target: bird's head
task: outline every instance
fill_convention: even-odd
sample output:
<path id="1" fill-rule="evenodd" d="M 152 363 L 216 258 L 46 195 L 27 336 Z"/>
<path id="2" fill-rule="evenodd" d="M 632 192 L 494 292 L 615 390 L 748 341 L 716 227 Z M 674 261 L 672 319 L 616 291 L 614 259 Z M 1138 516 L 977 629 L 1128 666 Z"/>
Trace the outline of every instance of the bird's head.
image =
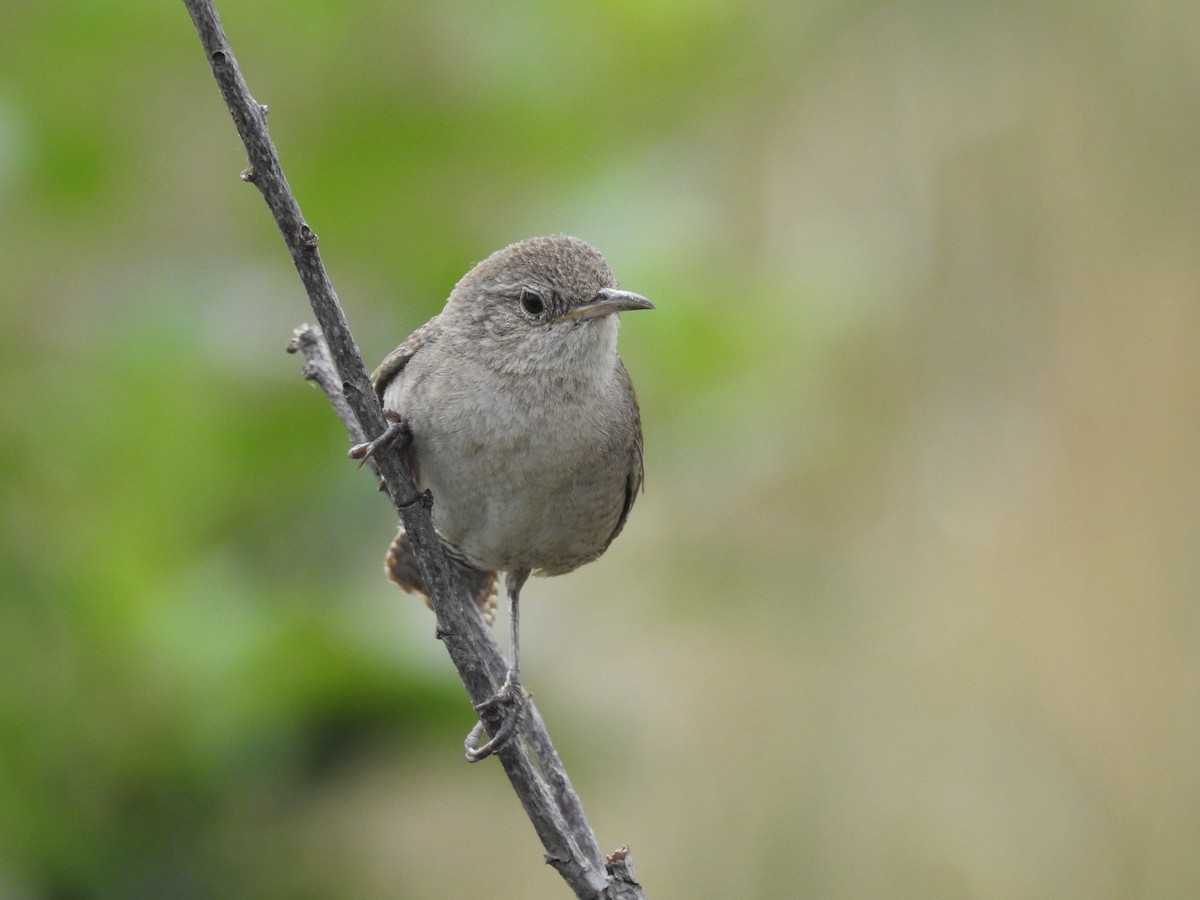
<path id="1" fill-rule="evenodd" d="M 615 348 L 616 324 L 615 313 L 654 307 L 645 297 L 617 289 L 613 272 L 600 252 L 585 241 L 564 234 L 523 240 L 496 252 L 472 268 L 455 286 L 441 317 L 485 351 L 511 352 L 518 344 L 532 349 L 524 354 L 550 351 L 557 345 L 569 350 L 575 344 L 611 342 Z"/>

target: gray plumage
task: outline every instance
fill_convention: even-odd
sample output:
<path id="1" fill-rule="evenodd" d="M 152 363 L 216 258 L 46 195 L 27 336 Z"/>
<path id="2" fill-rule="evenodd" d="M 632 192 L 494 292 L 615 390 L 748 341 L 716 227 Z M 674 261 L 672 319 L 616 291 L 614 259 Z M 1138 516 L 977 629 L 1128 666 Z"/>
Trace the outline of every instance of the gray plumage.
<path id="1" fill-rule="evenodd" d="M 653 308 L 643 297 L 617 290 L 614 275 L 599 251 L 580 239 L 560 235 L 526 240 L 500 250 L 470 270 L 455 287 L 441 313 L 416 331 L 383 361 L 371 378 L 386 410 L 397 413 L 412 434 L 405 455 L 420 488 L 433 492 L 433 524 L 488 619 L 495 602 L 495 572 L 506 571 L 512 596 L 528 574 L 561 575 L 599 557 L 623 527 L 643 480 L 642 437 L 638 405 L 630 379 L 617 353 L 618 311 Z M 426 593 L 403 533 L 389 552 L 388 573 L 406 589 Z"/>

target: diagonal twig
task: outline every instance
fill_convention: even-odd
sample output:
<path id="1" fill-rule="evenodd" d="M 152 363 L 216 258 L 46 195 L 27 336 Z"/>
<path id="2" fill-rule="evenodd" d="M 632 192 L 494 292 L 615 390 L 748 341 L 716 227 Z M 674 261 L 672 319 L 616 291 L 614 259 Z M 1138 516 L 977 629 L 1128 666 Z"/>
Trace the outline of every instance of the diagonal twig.
<path id="1" fill-rule="evenodd" d="M 350 433 L 352 444 L 380 434 L 387 427 L 354 339 L 317 250 L 318 238 L 303 218 L 285 178 L 266 124 L 266 109 L 251 96 L 224 33 L 212 0 L 185 0 L 215 78 L 248 154 L 249 166 L 241 176 L 258 187 L 274 217 L 306 289 L 322 335 L 298 334 L 294 345 L 305 354 L 307 368 L 329 396 Z M 496 754 L 546 850 L 546 861 L 553 865 L 579 898 L 634 900 L 643 896 L 625 847 L 606 861 L 536 707 L 529 702 L 521 728 L 527 742 L 511 740 Z M 429 514 L 429 497 L 420 493 L 396 452 L 382 452 L 373 463 L 404 524 L 430 594 L 437 621 L 437 635 L 443 642 L 474 706 L 484 702 L 503 680 L 507 664 L 489 630 L 448 566 Z M 484 718 L 490 732 L 494 733 L 499 721 Z"/>

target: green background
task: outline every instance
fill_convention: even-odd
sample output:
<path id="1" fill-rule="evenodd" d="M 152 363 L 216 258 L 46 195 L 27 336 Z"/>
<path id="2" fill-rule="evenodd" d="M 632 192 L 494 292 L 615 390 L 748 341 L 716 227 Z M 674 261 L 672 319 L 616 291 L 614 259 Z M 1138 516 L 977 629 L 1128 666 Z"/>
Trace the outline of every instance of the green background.
<path id="1" fill-rule="evenodd" d="M 471 263 L 519 237 L 566 230 L 602 247 L 622 282 L 658 306 L 623 323 L 622 351 L 643 401 L 648 485 L 625 532 L 603 559 L 567 577 L 531 583 L 523 607 L 523 668 L 606 848 L 629 843 L 649 897 L 1182 897 L 1200 893 L 1200 103 L 1200 6 L 1193 2 L 644 2 L 224 2 L 219 9 L 252 92 L 271 108 L 272 135 L 370 366 L 431 314 Z M 264 203 L 237 175 L 246 161 L 181 2 L 6 2 L 0 8 L 0 524 L 0 897 L 566 897 L 497 765 L 465 765 L 460 744 L 473 719 L 425 609 L 381 577 L 395 515 L 346 457 L 343 429 L 282 347 L 311 312 Z"/>

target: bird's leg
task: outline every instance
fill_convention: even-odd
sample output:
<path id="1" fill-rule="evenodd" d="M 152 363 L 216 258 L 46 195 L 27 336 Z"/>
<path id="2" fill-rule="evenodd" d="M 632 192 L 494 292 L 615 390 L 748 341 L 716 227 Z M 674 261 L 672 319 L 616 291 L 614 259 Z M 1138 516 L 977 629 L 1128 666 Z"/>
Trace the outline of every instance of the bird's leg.
<path id="1" fill-rule="evenodd" d="M 506 577 L 510 639 L 512 661 L 504 681 L 495 694 L 474 707 L 478 713 L 498 706 L 509 707 L 496 732 L 487 742 L 479 747 L 478 742 L 484 735 L 483 721 L 478 722 L 464 742 L 468 762 L 476 762 L 489 756 L 506 744 L 516 732 L 523 710 L 523 702 L 527 696 L 520 683 L 519 646 L 519 593 L 530 573 L 528 569 L 509 572 Z"/>
<path id="2" fill-rule="evenodd" d="M 348 452 L 350 458 L 359 460 L 359 468 L 371 457 L 399 443 L 402 453 L 412 438 L 412 434 L 406 422 L 393 410 L 384 410 L 384 415 L 389 424 L 381 434 L 373 440 L 352 446 Z"/>

